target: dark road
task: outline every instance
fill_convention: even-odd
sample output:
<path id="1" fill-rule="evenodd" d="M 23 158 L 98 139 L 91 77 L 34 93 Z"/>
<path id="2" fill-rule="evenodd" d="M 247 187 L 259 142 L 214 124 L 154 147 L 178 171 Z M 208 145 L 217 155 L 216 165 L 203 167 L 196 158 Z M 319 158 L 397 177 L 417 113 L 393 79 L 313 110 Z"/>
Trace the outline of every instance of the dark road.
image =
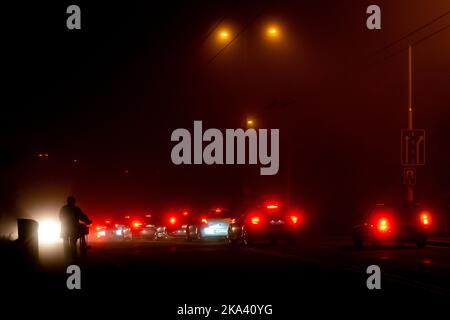
<path id="1" fill-rule="evenodd" d="M 230 247 L 222 242 L 198 242 L 188 243 L 179 239 L 156 242 L 152 241 L 139 241 L 100 243 L 93 243 L 86 261 L 80 264 L 82 277 L 82 289 L 76 293 L 67 291 L 65 267 L 61 261 L 55 262 L 54 256 L 42 253 L 42 272 L 38 275 L 45 278 L 45 287 L 50 295 L 60 292 L 64 295 L 70 294 L 95 300 L 100 297 L 120 303 L 127 301 L 146 301 L 153 311 L 176 315 L 177 306 L 189 305 L 209 305 L 219 307 L 223 304 L 271 304 L 278 315 L 289 315 L 296 311 L 301 303 L 303 310 L 310 309 L 320 314 L 330 312 L 327 308 L 316 308 L 317 302 L 323 301 L 328 305 L 358 305 L 368 307 L 381 303 L 400 308 L 397 302 L 400 296 L 402 301 L 437 301 L 450 298 L 450 248 L 433 246 L 418 250 L 414 245 L 401 248 L 396 246 L 368 247 L 361 251 L 353 248 L 350 241 L 344 239 L 315 242 L 306 240 L 293 247 L 282 245 L 258 245 L 251 247 Z M 366 285 L 368 265 L 378 265 L 381 270 L 381 290 L 368 290 Z"/>

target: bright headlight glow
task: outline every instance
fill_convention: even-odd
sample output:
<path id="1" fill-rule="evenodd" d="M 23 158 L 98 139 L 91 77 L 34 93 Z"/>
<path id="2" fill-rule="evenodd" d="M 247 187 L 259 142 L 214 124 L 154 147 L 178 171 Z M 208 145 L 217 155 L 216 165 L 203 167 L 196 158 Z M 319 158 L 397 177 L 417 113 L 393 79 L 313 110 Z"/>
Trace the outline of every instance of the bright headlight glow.
<path id="1" fill-rule="evenodd" d="M 54 220 L 46 220 L 39 222 L 38 233 L 39 242 L 43 244 L 52 244 L 57 242 L 60 238 L 60 232 L 61 228 L 59 222 Z"/>

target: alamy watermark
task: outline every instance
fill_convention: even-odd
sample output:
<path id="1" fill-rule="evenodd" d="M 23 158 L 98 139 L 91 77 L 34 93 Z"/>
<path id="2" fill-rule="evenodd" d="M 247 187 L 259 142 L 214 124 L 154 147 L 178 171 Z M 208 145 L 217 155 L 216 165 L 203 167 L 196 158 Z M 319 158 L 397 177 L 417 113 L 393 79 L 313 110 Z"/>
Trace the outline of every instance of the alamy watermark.
<path id="1" fill-rule="evenodd" d="M 175 165 L 188 164 L 193 164 L 198 165 L 203 163 L 209 165 L 217 164 L 221 165 L 244 164 L 261 164 L 260 175 L 277 175 L 279 168 L 279 129 L 258 129 L 250 128 L 244 131 L 243 129 L 226 129 L 224 135 L 219 129 L 211 128 L 203 132 L 202 121 L 194 121 L 193 136 L 188 129 L 180 128 L 176 129 L 172 132 L 171 141 L 179 142 L 172 148 L 171 155 L 171 160 Z M 203 148 L 203 142 L 209 143 Z M 248 153 L 246 147 L 248 144 Z"/>

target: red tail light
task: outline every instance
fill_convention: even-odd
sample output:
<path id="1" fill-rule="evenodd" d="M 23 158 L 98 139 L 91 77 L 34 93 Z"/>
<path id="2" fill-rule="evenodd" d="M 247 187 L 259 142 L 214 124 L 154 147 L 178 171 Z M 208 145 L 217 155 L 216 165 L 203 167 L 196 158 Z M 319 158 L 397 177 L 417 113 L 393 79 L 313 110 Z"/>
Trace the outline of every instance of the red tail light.
<path id="1" fill-rule="evenodd" d="M 293 224 L 297 224 L 299 221 L 299 220 L 298 216 L 294 215 L 292 215 L 291 214 L 290 219 Z"/>
<path id="2" fill-rule="evenodd" d="M 169 223 L 173 225 L 177 222 L 176 218 L 175 217 L 171 217 L 169 220 Z"/>
<path id="3" fill-rule="evenodd" d="M 425 211 L 420 214 L 420 219 L 421 223 L 423 226 L 427 226 L 430 225 L 431 221 L 431 219 L 429 213 Z"/>
<path id="4" fill-rule="evenodd" d="M 278 205 L 276 204 L 270 204 L 265 206 L 267 207 L 265 208 L 270 209 L 278 209 Z"/>
<path id="5" fill-rule="evenodd" d="M 132 227 L 136 229 L 140 228 L 143 224 L 143 223 L 139 221 L 135 221 L 132 223 Z"/>
<path id="6" fill-rule="evenodd" d="M 383 233 L 389 232 L 391 227 L 389 220 L 386 218 L 382 218 L 378 220 L 377 225 L 378 230 Z"/>
<path id="7" fill-rule="evenodd" d="M 207 224 L 208 222 L 206 218 L 202 218 L 201 221 L 202 224 Z"/>
<path id="8" fill-rule="evenodd" d="M 253 216 L 250 220 L 253 225 L 257 225 L 259 224 L 261 220 L 260 217 L 256 216 Z"/>

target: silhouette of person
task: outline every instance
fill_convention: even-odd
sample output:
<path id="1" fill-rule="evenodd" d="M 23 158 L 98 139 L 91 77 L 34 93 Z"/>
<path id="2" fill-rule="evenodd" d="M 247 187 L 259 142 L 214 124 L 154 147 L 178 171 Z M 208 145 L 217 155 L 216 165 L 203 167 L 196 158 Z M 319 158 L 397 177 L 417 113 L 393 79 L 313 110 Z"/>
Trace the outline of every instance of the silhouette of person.
<path id="1" fill-rule="evenodd" d="M 72 196 L 67 197 L 67 204 L 63 206 L 60 210 L 59 216 L 61 223 L 61 236 L 63 239 L 65 255 L 73 259 L 76 257 L 77 250 L 76 248 L 77 240 L 80 239 L 82 251 L 81 253 L 84 254 L 83 250 L 86 250 L 85 236 L 88 232 L 87 225 L 91 224 L 92 222 L 87 215 L 83 213 L 79 207 L 75 205 L 76 199 Z"/>

